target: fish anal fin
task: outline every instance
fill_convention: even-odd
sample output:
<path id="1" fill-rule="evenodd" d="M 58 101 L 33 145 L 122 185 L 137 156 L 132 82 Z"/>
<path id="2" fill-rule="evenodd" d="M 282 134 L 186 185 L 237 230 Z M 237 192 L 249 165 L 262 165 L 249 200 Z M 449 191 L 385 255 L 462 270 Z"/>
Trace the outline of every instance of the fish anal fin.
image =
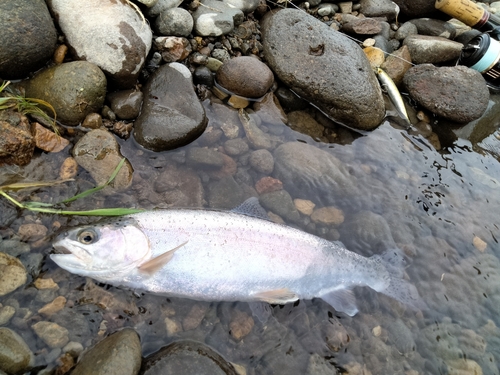
<path id="1" fill-rule="evenodd" d="M 138 267 L 139 271 L 140 271 L 149 275 L 153 275 L 155 273 L 169 262 L 172 258 L 177 250 L 189 242 L 187 241 L 174 248 L 149 260 L 142 264 Z"/>
<path id="2" fill-rule="evenodd" d="M 337 312 L 343 312 L 349 316 L 353 316 L 359 311 L 356 305 L 356 300 L 352 290 L 348 289 L 338 289 L 319 296 L 323 300 L 334 308 Z"/>
<path id="3" fill-rule="evenodd" d="M 277 289 L 273 290 L 258 292 L 251 295 L 257 300 L 266 302 L 272 304 L 284 304 L 297 301 L 299 298 L 297 294 L 290 290 L 286 288 Z"/>

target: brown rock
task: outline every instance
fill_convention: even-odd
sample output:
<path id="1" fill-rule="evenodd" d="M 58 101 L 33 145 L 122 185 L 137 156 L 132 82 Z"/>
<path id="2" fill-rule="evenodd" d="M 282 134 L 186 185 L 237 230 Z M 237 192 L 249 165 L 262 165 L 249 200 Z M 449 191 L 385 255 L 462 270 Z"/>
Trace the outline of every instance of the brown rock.
<path id="1" fill-rule="evenodd" d="M 227 90 L 237 95 L 249 98 L 258 98 L 264 95 L 270 88 L 274 81 L 274 77 L 272 71 L 262 62 L 255 58 L 246 56 L 237 57 L 225 62 L 217 71 L 216 78 L 218 83 Z"/>
<path id="2" fill-rule="evenodd" d="M 344 216 L 343 212 L 339 209 L 334 207 L 323 207 L 315 210 L 314 211 L 311 216 L 312 221 L 316 223 L 320 223 L 328 225 L 340 225 L 344 220 Z"/>
<path id="3" fill-rule="evenodd" d="M 207 304 L 197 303 L 192 307 L 190 311 L 187 315 L 182 322 L 182 326 L 185 331 L 194 329 L 198 327 L 205 316 L 209 306 Z"/>
<path id="4" fill-rule="evenodd" d="M 58 325 L 58 324 L 46 321 L 40 321 L 32 326 L 33 329 L 38 337 L 44 341 L 49 347 L 54 348 L 61 348 L 69 342 L 68 333 L 69 333 L 67 329 Z"/>
<path id="5" fill-rule="evenodd" d="M 345 24 L 342 27 L 342 31 L 348 33 L 352 34 L 365 35 L 374 35 L 380 33 L 382 30 L 382 26 L 380 22 L 375 19 L 371 18 L 357 18 Z"/>
<path id="6" fill-rule="evenodd" d="M 63 309 L 67 301 L 65 297 L 62 296 L 58 296 L 51 302 L 45 305 L 41 308 L 38 311 L 38 313 L 46 316 L 50 316 L 59 311 Z"/>
<path id="7" fill-rule="evenodd" d="M 13 164 L 18 165 L 25 165 L 29 163 L 32 157 L 34 151 L 35 145 L 34 139 L 29 131 L 21 126 L 14 126 L 5 121 L 0 121 L 0 134 L 2 135 L 0 138 L 0 166 Z"/>
<path id="8" fill-rule="evenodd" d="M 57 152 L 62 151 L 65 147 L 69 145 L 69 141 L 56 134 L 38 123 L 34 123 L 34 131 L 35 141 L 36 147 L 47 152 Z"/>
<path id="9" fill-rule="evenodd" d="M 294 204 L 297 209 L 301 214 L 305 215 L 310 216 L 313 212 L 315 205 L 312 201 L 308 200 L 300 199 L 294 199 Z"/>
<path id="10" fill-rule="evenodd" d="M 409 50 L 407 46 L 403 46 L 395 51 L 390 55 L 389 54 L 387 58 L 381 66 L 398 87 L 403 81 L 405 73 L 410 69 L 412 65 L 411 56 Z"/>
<path id="11" fill-rule="evenodd" d="M 68 179 L 73 178 L 77 175 L 78 165 L 75 159 L 71 157 L 67 157 L 64 161 L 60 168 L 59 173 L 59 177 L 62 179 Z"/>
<path id="12" fill-rule="evenodd" d="M 68 50 L 68 48 L 66 45 L 62 44 L 63 45 L 59 45 L 56 49 L 53 56 L 53 60 L 55 64 L 59 65 L 63 63 Z"/>
<path id="13" fill-rule="evenodd" d="M 258 193 L 261 194 L 268 193 L 281 190 L 283 189 L 283 184 L 280 180 L 270 177 L 263 177 L 255 184 L 255 188 Z"/>
<path id="14" fill-rule="evenodd" d="M 25 284 L 27 280 L 27 272 L 23 264 L 16 258 L 6 254 L 0 252 L 0 296 L 5 295 L 15 290 L 19 287 Z"/>
<path id="15" fill-rule="evenodd" d="M 41 278 L 37 278 L 34 282 L 34 286 L 38 289 L 40 290 L 45 289 L 59 289 L 59 288 L 58 284 L 54 282 L 52 278 L 43 279 Z"/>
<path id="16" fill-rule="evenodd" d="M 25 241 L 31 241 L 33 242 L 41 239 L 47 235 L 48 229 L 44 225 L 40 224 L 32 223 L 27 223 L 29 224 L 24 224 L 19 227 L 18 233 L 21 238 Z"/>
<path id="17" fill-rule="evenodd" d="M 161 54 L 164 61 L 168 63 L 171 62 L 181 61 L 188 57 L 192 50 L 191 43 L 190 45 L 189 40 L 183 37 L 169 36 L 163 36 L 155 39 L 154 44 L 157 49 Z"/>
<path id="18" fill-rule="evenodd" d="M 233 315 L 232 313 L 232 318 L 229 325 L 230 331 L 232 337 L 239 341 L 249 334 L 254 326 L 254 322 L 253 318 L 244 312 L 235 309 Z"/>

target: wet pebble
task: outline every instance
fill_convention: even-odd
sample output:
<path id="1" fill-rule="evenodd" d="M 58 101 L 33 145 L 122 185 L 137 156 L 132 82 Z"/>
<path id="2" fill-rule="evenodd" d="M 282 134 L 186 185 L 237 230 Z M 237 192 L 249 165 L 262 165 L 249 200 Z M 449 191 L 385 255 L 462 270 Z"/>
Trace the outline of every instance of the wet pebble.
<path id="1" fill-rule="evenodd" d="M 14 315 L 16 313 L 16 309 L 11 306 L 7 305 L 5 306 L 1 306 L 0 309 L 0 326 L 5 325 L 7 324 Z"/>
<path id="2" fill-rule="evenodd" d="M 201 66 L 196 68 L 193 74 L 193 79 L 195 84 L 201 84 L 205 85 L 209 87 L 212 87 L 214 83 L 214 79 L 213 75 L 211 71 L 208 67 L 204 66 Z"/>
<path id="3" fill-rule="evenodd" d="M 100 114 L 96 113 L 91 113 L 87 115 L 82 123 L 82 127 L 90 129 L 97 129 L 103 126 L 102 117 Z"/>
<path id="4" fill-rule="evenodd" d="M 235 138 L 237 139 L 233 139 L 227 140 L 224 144 L 224 149 L 227 154 L 233 156 L 241 155 L 249 150 L 249 146 L 248 145 L 244 140 L 240 138 Z"/>
<path id="5" fill-rule="evenodd" d="M 57 114 L 57 119 L 66 125 L 74 126 L 82 122 L 89 113 L 95 112 L 100 110 L 103 104 L 106 93 L 107 82 L 104 73 L 95 65 L 87 61 L 75 61 L 51 67 L 38 73 L 26 83 L 26 96 L 43 100 L 51 104 L 54 108 Z"/>
<path id="6" fill-rule="evenodd" d="M 270 149 L 273 147 L 273 143 L 267 134 L 262 131 L 257 124 L 254 118 L 248 114 L 244 109 L 240 109 L 238 113 L 246 135 L 247 139 L 250 143 L 255 149 Z"/>
<path id="7" fill-rule="evenodd" d="M 247 56 L 242 56 L 231 59 L 223 64 L 216 74 L 216 78 L 218 83 L 227 90 L 237 95 L 249 98 L 258 98 L 263 96 L 270 88 L 275 80 L 272 72 L 267 65 L 255 58 Z"/>
<path id="8" fill-rule="evenodd" d="M 177 36 L 181 36 L 186 37 L 190 35 L 193 29 L 194 23 L 193 18 L 189 12 L 185 9 L 179 7 L 175 7 L 162 11 L 156 19 L 154 25 L 156 30 L 160 35 Z"/>
<path id="9" fill-rule="evenodd" d="M 268 150 L 262 149 L 253 151 L 250 155 L 249 162 L 253 169 L 259 172 L 267 175 L 273 172 L 274 166 L 274 159 L 271 153 Z"/>
<path id="10" fill-rule="evenodd" d="M 34 123 L 34 135 L 35 143 L 36 147 L 44 151 L 49 152 L 58 152 L 62 150 L 69 145 L 69 141 L 56 134 L 52 131 L 44 127 L 38 123 Z"/>
<path id="11" fill-rule="evenodd" d="M 239 184 L 235 180 L 232 176 L 228 176 L 221 179 L 217 181 L 209 186 L 208 198 L 209 206 L 213 208 L 228 209 L 228 210 L 232 209 L 242 203 L 243 199 L 243 191 Z"/>
<path id="12" fill-rule="evenodd" d="M 23 224 L 19 227 L 18 234 L 23 241 L 34 242 L 46 236 L 48 231 L 48 228 L 41 224 L 33 223 L 29 223 L 27 224 Z"/>
<path id="13" fill-rule="evenodd" d="M 84 354 L 71 375 L 137 375 L 141 365 L 141 344 L 138 334 L 132 329 L 126 328 L 111 335 L 98 343 Z"/>
<path id="14" fill-rule="evenodd" d="M 111 109 L 119 119 L 126 120 L 131 120 L 136 118 L 139 114 L 143 99 L 143 95 L 141 91 L 133 90 L 124 90 L 122 91 L 118 91 L 107 95 L 107 98 L 110 104 Z"/>
<path id="15" fill-rule="evenodd" d="M 15 290 L 26 283 L 27 279 L 27 272 L 24 266 L 19 259 L 13 257 L 4 253 L 0 253 L 0 296 L 5 295 Z"/>
<path id="16" fill-rule="evenodd" d="M 246 336 L 251 332 L 254 326 L 254 319 L 249 315 L 245 312 L 235 309 L 231 315 L 231 320 L 229 324 L 230 333 L 233 338 L 238 341 L 242 340 Z"/>
<path id="17" fill-rule="evenodd" d="M 112 174 L 123 157 L 120 153 L 119 146 L 113 135 L 108 131 L 101 129 L 96 129 L 89 132 L 78 141 L 74 147 L 73 151 L 73 155 L 76 161 L 80 166 L 88 171 L 97 184 L 104 184 Z M 131 184 L 133 169 L 129 161 L 125 161 L 117 176 L 109 186 L 117 190 L 125 189 Z"/>
<path id="18" fill-rule="evenodd" d="M 10 122 L 0 120 L 0 132 L 2 136 L 0 139 L 0 166 L 13 164 L 22 166 L 29 163 L 33 155 L 35 147 L 35 141 L 32 135 L 26 117 L 26 122 L 13 124 L 9 123 Z"/>
<path id="19" fill-rule="evenodd" d="M 235 25 L 238 25 L 243 22 L 244 16 L 242 11 L 234 8 L 227 4 L 221 1 L 211 0 L 202 0 L 201 4 L 193 14 L 194 24 L 194 29 L 199 36 L 218 36 L 229 33 L 234 29 Z"/>
<path id="20" fill-rule="evenodd" d="M 327 225 L 341 225 L 344 221 L 344 216 L 343 211 L 335 207 L 323 207 L 314 210 L 311 216 L 311 220 L 316 223 L 319 223 Z"/>
<path id="21" fill-rule="evenodd" d="M 167 63 L 181 61 L 187 58 L 192 51 L 191 45 L 188 39 L 183 37 L 174 36 L 157 37 L 154 42 L 156 48 L 161 54 L 162 59 Z"/>
<path id="22" fill-rule="evenodd" d="M 9 239 L 11 240 L 6 240 L 0 241 L 0 252 L 6 253 L 7 254 L 13 257 L 17 257 L 22 254 L 25 254 L 30 252 L 30 245 L 18 239 Z"/>
<path id="23" fill-rule="evenodd" d="M 55 323 L 47 321 L 40 321 L 31 326 L 38 337 L 47 345 L 52 348 L 61 348 L 66 345 L 69 341 L 68 333 L 69 333 L 67 329 Z"/>
<path id="24" fill-rule="evenodd" d="M 0 371 L 4 371 L 8 374 L 13 374 L 24 373 L 30 369 L 35 363 L 34 355 L 25 342 L 19 335 L 10 329 L 6 328 L 0 328 Z"/>
<path id="25" fill-rule="evenodd" d="M 38 313 L 46 316 L 50 316 L 59 311 L 63 309 L 67 301 L 65 297 L 64 296 L 61 296 L 57 297 L 51 302 L 47 304 L 40 309 L 39 308 Z"/>
<path id="26" fill-rule="evenodd" d="M 217 169 L 223 167 L 224 161 L 223 154 L 213 149 L 196 147 L 191 147 L 186 154 L 186 163 L 193 166 L 198 167 L 213 168 Z"/>
<path id="27" fill-rule="evenodd" d="M 463 47 L 463 44 L 446 39 L 446 38 L 422 35 L 409 35 L 403 42 L 404 45 L 408 46 L 412 60 L 416 64 L 434 63 L 432 64 L 441 63 L 457 59 L 460 55 Z"/>
<path id="28" fill-rule="evenodd" d="M 59 176 L 62 180 L 69 179 L 76 177 L 78 169 L 78 164 L 74 158 L 72 157 L 67 157 L 63 162 L 60 168 L 59 172 Z"/>
<path id="29" fill-rule="evenodd" d="M 487 247 L 487 243 L 479 237 L 477 236 L 476 235 L 473 239 L 473 244 L 475 248 L 481 252 L 483 252 L 485 251 Z"/>
<path id="30" fill-rule="evenodd" d="M 271 211 L 285 219 L 287 221 L 295 222 L 299 220 L 300 216 L 297 210 L 294 205 L 291 197 L 289 193 L 284 190 L 281 190 L 263 194 L 259 198 L 261 205 L 266 209 Z"/>
<path id="31" fill-rule="evenodd" d="M 209 308 L 209 304 L 196 303 L 190 310 L 187 315 L 183 318 L 182 323 L 182 327 L 184 331 L 196 329 L 200 324 L 203 319 Z"/>
<path id="32" fill-rule="evenodd" d="M 256 191 L 260 194 L 268 193 L 281 190 L 283 189 L 283 185 L 281 181 L 277 179 L 267 176 L 262 178 L 256 182 L 255 187 Z"/>
<path id="33" fill-rule="evenodd" d="M 309 216 L 312 214 L 315 207 L 316 206 L 312 201 L 303 199 L 294 199 L 294 204 L 297 209 L 300 213 L 304 215 Z"/>

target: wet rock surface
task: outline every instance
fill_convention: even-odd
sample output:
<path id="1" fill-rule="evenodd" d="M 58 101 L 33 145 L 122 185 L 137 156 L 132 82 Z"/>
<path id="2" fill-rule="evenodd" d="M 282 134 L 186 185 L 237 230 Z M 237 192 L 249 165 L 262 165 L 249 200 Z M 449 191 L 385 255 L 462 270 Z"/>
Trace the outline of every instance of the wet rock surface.
<path id="1" fill-rule="evenodd" d="M 73 150 L 73 155 L 77 164 L 89 172 L 98 185 L 104 184 L 109 178 L 123 157 L 120 153 L 119 146 L 113 134 L 105 130 L 97 129 L 88 133 L 78 141 Z M 121 190 L 126 188 L 131 184 L 133 169 L 127 160 L 110 186 L 117 190 Z"/>
<path id="2" fill-rule="evenodd" d="M 203 344 L 192 341 L 179 341 L 168 346 L 144 360 L 142 374 L 147 375 L 171 374 L 182 373 L 188 375 L 192 374 L 209 375 L 234 375 L 238 374 L 232 365 L 216 352 Z"/>
<path id="3" fill-rule="evenodd" d="M 14 374 L 23 373 L 29 370 L 35 363 L 34 355 L 24 340 L 15 332 L 7 328 L 0 328 L 0 371 L 4 371 L 8 374 Z"/>
<path id="4" fill-rule="evenodd" d="M 144 88 L 144 101 L 140 116 L 135 121 L 134 136 L 137 142 L 146 148 L 156 151 L 168 150 L 185 145 L 199 137 L 204 130 L 207 122 L 205 112 L 194 91 L 191 78 L 187 78 L 175 68 L 165 65 L 156 71 Z"/>
<path id="5" fill-rule="evenodd" d="M 100 110 L 104 102 L 106 93 L 107 83 L 106 77 L 100 69 L 95 65 L 86 61 L 74 61 L 46 69 L 39 73 L 32 79 L 27 82 L 26 89 L 26 96 L 43 100 L 51 104 L 55 110 L 57 115 L 57 119 L 66 125 L 78 125 L 89 114 Z"/>
<path id="6" fill-rule="evenodd" d="M 0 274 L 0 296 L 10 293 L 25 284 L 27 280 L 27 272 L 24 266 L 18 259 L 4 253 L 0 252 L 0 270 L 2 271 Z"/>
<path id="7" fill-rule="evenodd" d="M 124 2 L 108 0 L 93 0 L 86 3 L 84 12 L 82 11 L 80 1 L 50 0 L 48 4 L 77 59 L 85 60 L 98 66 L 107 74 L 113 84 L 120 88 L 129 88 L 134 85 L 151 47 L 152 34 L 148 25 L 137 13 L 133 7 Z M 73 27 L 76 23 L 80 27 Z"/>
<path id="8" fill-rule="evenodd" d="M 2 44 L 9 47 L 0 49 L 0 76 L 6 79 L 20 79 L 25 77 L 30 73 L 40 69 L 51 57 L 56 47 L 57 35 L 56 30 L 44 1 L 36 0 L 14 0 L 0 3 L 0 22 L 2 25 Z"/>
<path id="9" fill-rule="evenodd" d="M 417 100 L 419 104 L 440 116 L 461 123 L 469 122 L 478 118 L 484 113 L 487 107 L 489 98 L 489 93 L 484 84 L 484 78 L 476 71 L 463 66 L 449 67 L 438 67 L 428 64 L 424 64 L 411 68 L 406 74 L 404 80 L 405 85 L 413 97 Z M 442 95 L 444 86 L 446 94 Z M 462 90 L 467 86 L 467 91 Z"/>
<path id="10" fill-rule="evenodd" d="M 285 9 L 268 15 L 262 26 L 264 53 L 271 68 L 279 78 L 301 96 L 316 104 L 339 122 L 361 129 L 371 129 L 378 126 L 384 115 L 382 95 L 376 78 L 364 54 L 351 40 L 329 28 L 322 23 L 298 10 Z M 312 70 L 316 74 L 309 74 Z"/>
<path id="11" fill-rule="evenodd" d="M 78 375 L 137 375 L 141 365 L 141 349 L 139 337 L 135 331 L 131 329 L 124 329 L 108 337 L 98 343 L 84 354 L 71 374 Z"/>

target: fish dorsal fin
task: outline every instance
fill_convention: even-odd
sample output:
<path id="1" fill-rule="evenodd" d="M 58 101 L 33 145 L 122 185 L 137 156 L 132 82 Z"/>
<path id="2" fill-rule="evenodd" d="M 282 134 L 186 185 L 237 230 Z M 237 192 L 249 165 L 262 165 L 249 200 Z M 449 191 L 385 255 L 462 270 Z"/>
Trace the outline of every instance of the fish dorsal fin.
<path id="1" fill-rule="evenodd" d="M 262 219 L 266 220 L 271 221 L 266 211 L 260 204 L 258 198 L 252 197 L 246 200 L 241 204 L 235 208 L 230 211 L 232 212 Z"/>
<path id="2" fill-rule="evenodd" d="M 299 298 L 296 293 L 286 288 L 281 288 L 283 289 L 278 289 L 260 292 L 254 293 L 252 296 L 259 300 L 272 304 L 284 304 L 297 301 Z"/>
<path id="3" fill-rule="evenodd" d="M 159 255 L 147 261 L 139 266 L 138 269 L 142 272 L 151 275 L 155 273 L 170 261 L 174 255 L 175 251 L 176 251 L 187 243 L 187 241 L 178 246 Z"/>
<path id="4" fill-rule="evenodd" d="M 356 305 L 355 297 L 352 290 L 346 289 L 338 289 L 320 296 L 319 297 L 332 306 L 335 310 L 339 312 L 343 312 L 348 315 L 353 316 L 359 311 Z"/>

